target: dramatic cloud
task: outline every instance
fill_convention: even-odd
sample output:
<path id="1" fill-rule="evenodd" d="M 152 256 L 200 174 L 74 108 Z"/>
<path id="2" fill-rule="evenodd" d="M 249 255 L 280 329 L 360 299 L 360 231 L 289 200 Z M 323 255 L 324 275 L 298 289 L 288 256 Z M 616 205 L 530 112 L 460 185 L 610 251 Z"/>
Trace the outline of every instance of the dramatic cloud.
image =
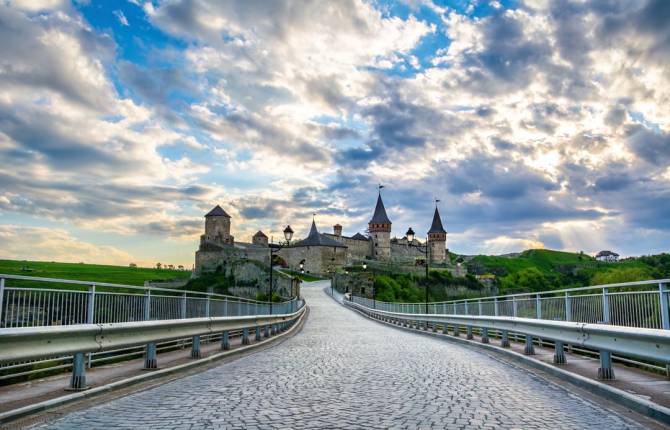
<path id="1" fill-rule="evenodd" d="M 381 182 L 395 234 L 401 236 L 409 225 L 422 235 L 428 227 L 435 197 L 440 200 L 451 251 L 467 253 L 501 253 L 542 246 L 591 252 L 610 247 L 623 255 L 667 251 L 670 235 L 670 11 L 667 0 L 621 1 L 523 1 L 511 3 L 466 1 L 444 8 L 425 0 L 384 4 L 368 1 L 217 1 L 159 0 L 95 5 L 84 2 L 17 0 L 0 5 L 0 159 L 5 167 L 0 173 L 0 226 L 12 239 L 12 254 L 30 257 L 31 244 L 21 246 L 19 232 L 37 241 L 60 240 L 71 243 L 59 257 L 78 262 L 75 251 L 96 258 L 86 244 L 104 237 L 121 253 L 114 256 L 189 265 L 203 224 L 202 214 L 219 203 L 232 215 L 235 238 L 246 241 L 259 229 L 276 238 L 287 223 L 304 235 L 314 213 L 322 230 L 340 222 L 348 233 L 365 230 Z M 43 223 L 59 226 L 55 229 L 29 227 Z"/>

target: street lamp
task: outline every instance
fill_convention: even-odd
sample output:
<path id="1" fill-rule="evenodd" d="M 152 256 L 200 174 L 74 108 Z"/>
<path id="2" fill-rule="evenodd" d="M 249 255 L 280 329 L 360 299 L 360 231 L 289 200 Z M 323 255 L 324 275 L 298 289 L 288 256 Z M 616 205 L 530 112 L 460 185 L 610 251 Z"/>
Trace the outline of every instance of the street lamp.
<path id="1" fill-rule="evenodd" d="M 415 234 L 411 226 L 406 233 L 407 238 L 409 247 L 414 247 L 416 248 L 425 255 L 425 273 L 426 277 L 425 290 L 425 313 L 428 314 L 428 287 L 429 261 L 429 250 L 428 241 L 426 241 L 426 245 L 423 246 L 419 245 L 415 245 L 413 242 Z"/>
<path id="2" fill-rule="evenodd" d="M 272 314 L 273 285 L 273 259 L 274 255 L 278 253 L 282 249 L 290 246 L 290 241 L 293 235 L 293 231 L 289 225 L 283 230 L 283 232 L 286 241 L 286 245 L 271 243 L 269 247 L 270 251 L 270 261 L 269 294 L 269 313 Z"/>

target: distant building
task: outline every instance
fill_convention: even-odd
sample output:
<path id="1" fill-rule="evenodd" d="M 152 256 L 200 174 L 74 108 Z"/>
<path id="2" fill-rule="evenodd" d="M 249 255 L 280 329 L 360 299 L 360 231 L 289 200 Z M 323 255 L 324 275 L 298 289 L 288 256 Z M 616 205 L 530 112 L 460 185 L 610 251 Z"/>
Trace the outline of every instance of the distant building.
<path id="1" fill-rule="evenodd" d="M 605 250 L 601 251 L 595 256 L 596 260 L 604 262 L 617 262 L 619 258 L 619 254 L 616 253 L 608 250 Z"/>
<path id="2" fill-rule="evenodd" d="M 425 257 L 420 247 L 427 245 L 431 264 L 448 265 L 447 259 L 446 240 L 447 233 L 443 226 L 438 210 L 436 206 L 430 228 L 427 233 L 427 243 L 423 244 L 416 239 L 409 243 L 406 236 L 401 239 L 391 238 L 392 223 L 386 212 L 381 193 L 379 193 L 372 217 L 369 221 L 367 235 L 356 233 L 351 236 L 344 236 L 342 224 L 333 225 L 333 233 L 319 233 L 314 219 L 308 235 L 305 239 L 292 241 L 289 247 L 285 247 L 275 254 L 283 260 L 282 265 L 297 271 L 301 262 L 306 272 L 317 274 L 325 274 L 347 265 L 366 260 L 390 261 L 407 264 Z M 205 215 L 205 232 L 200 238 L 200 245 L 196 255 L 195 272 L 196 276 L 204 271 L 213 271 L 228 265 L 237 260 L 254 260 L 269 265 L 269 243 L 267 235 L 260 231 L 253 235 L 250 243 L 236 242 L 231 234 L 231 217 L 218 205 Z"/>

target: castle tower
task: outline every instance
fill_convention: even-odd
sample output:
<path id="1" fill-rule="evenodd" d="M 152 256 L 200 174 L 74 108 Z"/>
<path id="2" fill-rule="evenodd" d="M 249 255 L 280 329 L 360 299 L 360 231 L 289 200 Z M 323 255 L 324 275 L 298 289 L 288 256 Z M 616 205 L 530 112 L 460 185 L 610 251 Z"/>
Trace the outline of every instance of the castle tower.
<path id="1" fill-rule="evenodd" d="M 234 238 L 230 235 L 231 217 L 218 205 L 205 215 L 205 233 L 203 239 L 209 242 L 212 242 L 221 245 L 234 245 Z"/>
<path id="2" fill-rule="evenodd" d="M 333 226 L 333 232 L 334 236 L 341 237 L 342 235 L 342 226 L 339 224 L 337 224 Z"/>
<path id="3" fill-rule="evenodd" d="M 268 247 L 268 237 L 263 232 L 259 230 L 252 238 L 252 243 L 259 246 Z"/>
<path id="4" fill-rule="evenodd" d="M 371 239 L 371 254 L 374 259 L 385 261 L 389 260 L 391 255 L 390 249 L 390 240 L 391 226 L 392 224 L 388 217 L 381 197 L 381 193 L 379 193 L 374 214 L 368 225 Z"/>
<path id="5" fill-rule="evenodd" d="M 428 233 L 428 241 L 430 262 L 433 263 L 441 264 L 446 262 L 446 240 L 447 232 L 444 230 L 439 212 L 436 205 L 431 227 Z"/>

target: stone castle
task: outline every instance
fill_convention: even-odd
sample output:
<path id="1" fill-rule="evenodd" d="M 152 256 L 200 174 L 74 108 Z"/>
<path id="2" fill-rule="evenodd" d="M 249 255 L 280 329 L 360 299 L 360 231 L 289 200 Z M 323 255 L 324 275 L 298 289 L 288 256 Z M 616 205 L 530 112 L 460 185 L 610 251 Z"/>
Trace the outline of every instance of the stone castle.
<path id="1" fill-rule="evenodd" d="M 379 193 L 373 215 L 368 224 L 367 235 L 357 233 L 351 236 L 342 235 L 342 225 L 336 224 L 333 228 L 333 234 L 319 232 L 313 219 L 308 236 L 281 248 L 269 243 L 268 238 L 262 231 L 258 231 L 249 243 L 236 242 L 231 234 L 231 217 L 218 205 L 205 215 L 205 232 L 200 238 L 200 245 L 195 257 L 195 274 L 217 270 L 234 260 L 250 260 L 257 261 L 266 265 L 270 265 L 270 249 L 274 247 L 275 259 L 274 264 L 279 263 L 292 270 L 298 270 L 302 266 L 306 272 L 316 274 L 325 274 L 342 267 L 366 260 L 376 260 L 382 262 L 413 263 L 418 259 L 425 259 L 424 246 L 428 247 L 428 257 L 431 265 L 443 265 L 447 264 L 446 233 L 436 205 L 431 226 L 427 234 L 427 243 L 423 244 L 416 239 L 408 240 L 413 234 L 411 227 L 403 238 L 391 238 L 392 223 L 388 216 L 380 193 Z"/>

